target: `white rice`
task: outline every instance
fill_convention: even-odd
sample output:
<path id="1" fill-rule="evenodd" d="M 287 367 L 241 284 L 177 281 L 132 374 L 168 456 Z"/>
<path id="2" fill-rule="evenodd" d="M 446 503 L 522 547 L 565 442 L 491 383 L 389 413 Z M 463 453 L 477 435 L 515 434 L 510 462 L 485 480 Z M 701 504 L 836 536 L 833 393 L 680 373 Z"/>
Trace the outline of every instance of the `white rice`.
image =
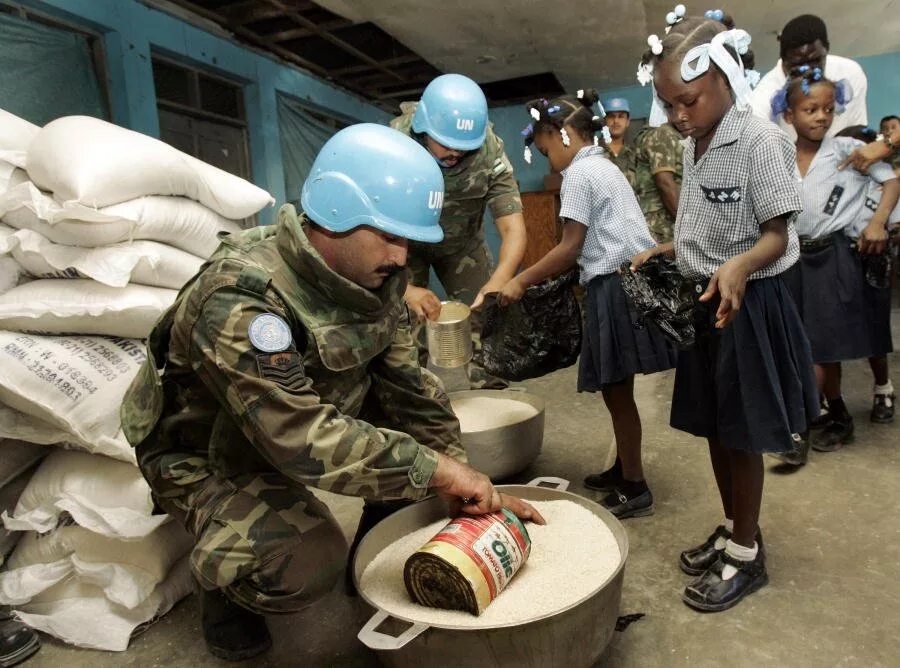
<path id="1" fill-rule="evenodd" d="M 518 423 L 538 414 L 538 409 L 527 403 L 513 399 L 480 396 L 458 398 L 451 400 L 452 409 L 459 419 L 462 433 L 468 433 L 477 432 Z"/>
<path id="2" fill-rule="evenodd" d="M 422 606 L 411 601 L 403 580 L 404 565 L 409 556 L 425 544 L 447 524 L 447 518 L 437 521 L 398 540 L 379 553 L 363 572 L 360 588 L 374 605 L 392 615 L 432 625 L 470 627 L 474 628 L 521 623 L 538 616 L 555 613 L 575 603 L 594 591 L 610 577 L 620 564 L 621 556 L 614 534 L 597 516 L 578 504 L 567 500 L 532 502 L 548 522 L 545 526 L 526 524 L 532 543 L 532 549 L 528 560 L 503 592 L 478 617 L 466 612 L 435 609 Z"/>

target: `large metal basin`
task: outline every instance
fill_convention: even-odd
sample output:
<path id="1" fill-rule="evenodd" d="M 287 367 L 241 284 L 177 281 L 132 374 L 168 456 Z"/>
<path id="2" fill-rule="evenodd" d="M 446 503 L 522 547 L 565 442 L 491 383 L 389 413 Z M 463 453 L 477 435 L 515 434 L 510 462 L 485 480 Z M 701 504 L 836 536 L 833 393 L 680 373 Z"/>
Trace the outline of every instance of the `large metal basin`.
<path id="1" fill-rule="evenodd" d="M 628 540 L 625 530 L 615 517 L 596 503 L 568 492 L 534 485 L 544 480 L 567 484 L 559 479 L 538 479 L 529 485 L 506 485 L 498 487 L 504 492 L 534 501 L 569 500 L 586 508 L 599 517 L 612 531 L 618 544 L 621 558 L 618 568 L 605 581 L 599 582 L 568 608 L 519 623 L 475 629 L 450 626 L 432 626 L 404 618 L 403 630 L 395 635 L 377 629 L 387 620 L 395 619 L 378 610 L 359 633 L 360 640 L 374 651 L 383 665 L 393 668 L 432 668 L 469 666 L 515 668 L 590 667 L 598 661 L 610 641 L 619 612 L 624 568 L 628 553 Z M 353 565 L 353 577 L 363 599 L 374 607 L 366 592 L 358 587 L 362 573 L 379 552 L 399 538 L 445 516 L 445 506 L 439 498 L 432 498 L 403 509 L 381 522 L 363 539 Z M 564 588 L 566 581 L 566 563 L 559 565 L 559 585 Z"/>
<path id="2" fill-rule="evenodd" d="M 522 471 L 530 465 L 540 454 L 544 435 L 545 403 L 540 396 L 517 390 L 476 390 L 449 393 L 450 400 L 478 397 L 513 400 L 530 405 L 537 409 L 536 414 L 516 423 L 475 432 L 463 432 L 462 443 L 466 451 L 470 465 L 489 476 L 494 481 L 505 479 Z"/>

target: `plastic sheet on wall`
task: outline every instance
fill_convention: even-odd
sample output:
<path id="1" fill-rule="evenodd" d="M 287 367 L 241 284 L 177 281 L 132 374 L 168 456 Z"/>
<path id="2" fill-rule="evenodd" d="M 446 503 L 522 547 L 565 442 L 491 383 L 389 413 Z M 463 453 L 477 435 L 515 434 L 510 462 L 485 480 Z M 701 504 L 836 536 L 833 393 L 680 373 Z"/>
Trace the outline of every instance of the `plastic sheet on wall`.
<path id="1" fill-rule="evenodd" d="M 107 119 L 108 115 L 102 91 L 96 74 L 89 39 L 83 35 L 0 13 L 0 107 L 31 122 L 41 126 L 60 116 L 81 114 Z"/>
<path id="2" fill-rule="evenodd" d="M 280 136 L 287 200 L 299 207 L 300 191 L 316 156 L 326 141 L 338 131 L 341 127 L 334 127 L 318 119 L 301 103 L 289 97 L 278 94 L 278 112 Z"/>

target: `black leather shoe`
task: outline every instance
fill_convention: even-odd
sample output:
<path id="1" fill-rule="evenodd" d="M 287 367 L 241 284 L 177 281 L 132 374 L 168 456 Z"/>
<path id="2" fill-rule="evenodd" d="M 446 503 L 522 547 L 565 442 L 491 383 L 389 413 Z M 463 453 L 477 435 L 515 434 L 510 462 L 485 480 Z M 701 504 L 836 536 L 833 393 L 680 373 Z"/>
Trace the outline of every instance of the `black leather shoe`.
<path id="1" fill-rule="evenodd" d="M 686 587 L 682 599 L 690 607 L 703 612 L 717 612 L 726 610 L 738 604 L 743 598 L 768 584 L 764 551 L 760 548 L 756 558 L 748 562 L 735 559 L 723 551 L 715 563 L 698 579 Z M 722 573 L 726 564 L 737 568 L 737 573 L 729 580 L 722 580 Z"/>
<path id="2" fill-rule="evenodd" d="M 652 494 L 648 487 L 643 493 L 630 497 L 618 489 L 616 489 L 601 500 L 601 505 L 619 519 L 624 519 L 652 515 L 654 511 Z"/>
<path id="3" fill-rule="evenodd" d="M 832 419 L 830 423 L 822 430 L 814 433 L 810 436 L 811 446 L 814 450 L 821 452 L 832 452 L 840 449 L 844 445 L 852 443 L 854 439 L 854 426 L 852 417 L 848 416 L 840 419 Z"/>
<path id="4" fill-rule="evenodd" d="M 36 632 L 11 616 L 6 612 L 1 612 L 0 617 L 0 667 L 7 668 L 20 664 L 35 654 L 40 648 L 40 641 Z"/>
<path id="5" fill-rule="evenodd" d="M 221 590 L 200 590 L 202 617 L 202 627 L 208 651 L 216 657 L 228 661 L 239 661 L 252 658 L 266 651 L 271 647 L 272 641 L 263 616 L 252 612 L 231 601 Z"/>
<path id="6" fill-rule="evenodd" d="M 362 514 L 359 521 L 356 533 L 349 549 L 347 565 L 345 572 L 345 593 L 349 596 L 354 597 L 358 594 L 353 578 L 353 564 L 356 553 L 362 540 L 368 532 L 384 519 L 401 509 L 411 504 L 412 501 L 399 501 L 366 503 L 363 508 Z"/>
<path id="7" fill-rule="evenodd" d="M 873 405 L 870 417 L 871 422 L 881 424 L 886 424 L 894 422 L 894 407 L 896 399 L 893 393 L 889 395 L 875 394 L 873 398 Z"/>
<path id="8" fill-rule="evenodd" d="M 679 559 L 681 570 L 689 575 L 696 576 L 701 575 L 715 563 L 723 550 L 716 550 L 715 545 L 717 539 L 722 538 L 726 540 L 731 538 L 732 534 L 723 525 L 719 525 L 704 543 L 681 553 Z"/>
<path id="9" fill-rule="evenodd" d="M 795 441 L 794 446 L 791 450 L 783 453 L 770 453 L 771 456 L 777 459 L 787 466 L 800 467 L 806 464 L 808 460 L 808 456 L 810 445 L 809 438 L 802 438 L 798 441 Z"/>
<path id="10" fill-rule="evenodd" d="M 828 412 L 822 412 L 816 417 L 809 421 L 809 430 L 816 430 L 825 428 L 830 422 L 831 418 Z"/>
<path id="11" fill-rule="evenodd" d="M 583 483 L 585 488 L 597 491 L 609 491 L 616 488 L 623 480 L 621 469 L 617 461 L 613 467 L 601 473 L 592 474 L 585 477 Z"/>

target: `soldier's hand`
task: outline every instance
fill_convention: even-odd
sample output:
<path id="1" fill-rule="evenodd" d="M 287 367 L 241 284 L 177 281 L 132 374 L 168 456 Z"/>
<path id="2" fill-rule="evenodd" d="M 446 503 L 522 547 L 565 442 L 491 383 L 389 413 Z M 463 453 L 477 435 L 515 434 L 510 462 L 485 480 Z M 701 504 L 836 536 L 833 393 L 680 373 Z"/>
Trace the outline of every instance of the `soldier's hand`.
<path id="1" fill-rule="evenodd" d="M 441 304 L 440 300 L 435 293 L 430 290 L 412 285 L 408 285 L 404 297 L 409 307 L 415 314 L 419 320 L 435 320 L 440 316 L 441 308 Z"/>
<path id="2" fill-rule="evenodd" d="M 538 524 L 546 524 L 545 520 L 535 508 L 525 501 L 516 497 L 500 493 L 493 485 L 487 476 L 471 467 L 443 455 L 439 455 L 438 465 L 431 479 L 431 488 L 448 503 L 451 517 L 464 513 L 478 515 L 497 511 L 505 507 L 521 519 L 533 521 Z"/>

